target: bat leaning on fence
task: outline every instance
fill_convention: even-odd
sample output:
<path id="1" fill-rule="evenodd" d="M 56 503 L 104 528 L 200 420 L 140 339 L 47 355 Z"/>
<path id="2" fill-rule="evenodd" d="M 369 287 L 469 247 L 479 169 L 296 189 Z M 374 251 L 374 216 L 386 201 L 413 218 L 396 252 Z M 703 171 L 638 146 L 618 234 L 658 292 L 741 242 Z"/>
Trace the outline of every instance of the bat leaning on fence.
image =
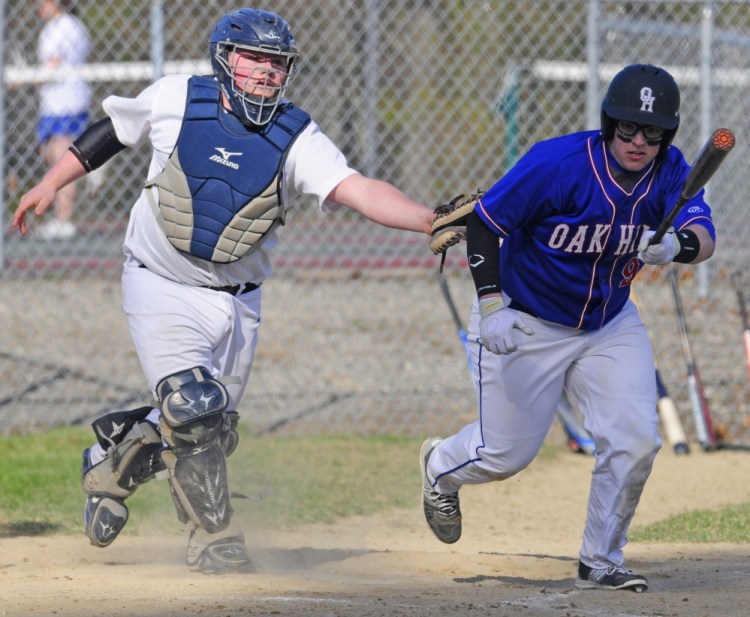
<path id="1" fill-rule="evenodd" d="M 596 449 L 594 441 L 591 435 L 585 428 L 579 415 L 573 408 L 566 394 L 565 393 L 558 403 L 557 410 L 557 417 L 566 435 L 568 447 L 573 451 L 579 453 L 593 455 Z"/>
<path id="2" fill-rule="evenodd" d="M 565 396 L 558 403 L 557 416 L 566 435 L 567 443 L 572 451 L 587 454 L 593 454 L 595 449 L 593 439 L 586 430 Z M 441 273 L 438 280 L 442 294 L 450 311 L 454 325 L 457 331 L 466 355 L 470 372 L 473 379 L 474 375 L 473 361 L 467 333 L 463 325 L 448 285 L 445 275 Z"/>
<path id="3" fill-rule="evenodd" d="M 737 297 L 742 329 L 744 350 L 748 382 L 750 384 L 750 322 L 746 305 L 745 295 L 742 283 L 742 274 L 738 269 L 732 276 L 732 280 Z"/>
<path id="4" fill-rule="evenodd" d="M 675 454 L 688 454 L 690 450 L 687 438 L 675 404 L 668 391 L 658 367 L 655 366 L 655 377 L 657 389 L 657 410 L 665 437 L 668 444 L 672 447 Z M 633 303 L 638 307 L 638 302 L 635 291 L 632 287 L 631 289 L 630 296 Z"/>
<path id="5" fill-rule="evenodd" d="M 675 304 L 676 314 L 683 352 L 685 359 L 689 393 L 697 437 L 700 444 L 704 451 L 714 450 L 718 444 L 711 417 L 711 413 L 705 393 L 700 373 L 694 357 L 688 333 L 688 328 L 680 294 L 676 267 L 672 266 L 669 270 L 669 278 Z"/>
<path id="6" fill-rule="evenodd" d="M 656 368 L 657 402 L 657 409 L 667 441 L 672 448 L 675 454 L 689 454 L 690 450 L 687 438 L 675 404 L 668 391 L 664 383 L 658 368 Z"/>

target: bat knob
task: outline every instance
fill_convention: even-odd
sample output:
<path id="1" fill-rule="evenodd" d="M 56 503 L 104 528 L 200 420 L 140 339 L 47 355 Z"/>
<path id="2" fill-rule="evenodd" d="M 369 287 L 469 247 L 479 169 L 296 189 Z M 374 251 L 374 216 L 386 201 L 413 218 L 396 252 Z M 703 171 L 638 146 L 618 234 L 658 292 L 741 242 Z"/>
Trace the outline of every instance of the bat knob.
<path id="1" fill-rule="evenodd" d="M 674 445 L 673 450 L 676 455 L 686 455 L 690 453 L 690 449 L 688 443 L 678 443 Z"/>

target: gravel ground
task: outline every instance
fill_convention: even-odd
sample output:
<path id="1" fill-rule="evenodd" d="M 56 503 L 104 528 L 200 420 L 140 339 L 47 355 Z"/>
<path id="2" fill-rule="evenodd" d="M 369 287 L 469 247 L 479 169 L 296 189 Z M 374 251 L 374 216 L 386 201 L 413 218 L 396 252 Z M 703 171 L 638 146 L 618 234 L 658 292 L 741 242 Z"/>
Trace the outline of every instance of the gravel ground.
<path id="1" fill-rule="evenodd" d="M 363 275 L 352 270 L 273 278 L 264 285 L 261 338 L 251 384 L 240 411 L 258 432 L 338 431 L 416 433 L 453 431 L 474 416 L 474 398 L 464 352 L 432 271 L 401 271 Z M 3 345 L 0 351 L 0 417 L 5 433 L 87 421 L 108 410 L 132 408 L 149 400 L 120 306 L 119 280 L 91 277 L 30 282 L 6 277 L 1 279 L 0 318 Z M 691 269 L 680 267 L 680 283 L 694 351 L 716 421 L 725 426 L 731 442 L 748 442 L 747 384 L 737 301 L 728 276 L 720 272 L 713 281 L 711 298 L 699 299 Z M 691 439 L 695 437 L 685 377 L 685 366 L 670 288 L 662 277 L 648 276 L 637 284 L 638 303 L 652 337 L 659 366 Z M 466 319 L 472 294 L 471 280 L 465 272 L 454 272 L 448 279 L 462 319 Z"/>

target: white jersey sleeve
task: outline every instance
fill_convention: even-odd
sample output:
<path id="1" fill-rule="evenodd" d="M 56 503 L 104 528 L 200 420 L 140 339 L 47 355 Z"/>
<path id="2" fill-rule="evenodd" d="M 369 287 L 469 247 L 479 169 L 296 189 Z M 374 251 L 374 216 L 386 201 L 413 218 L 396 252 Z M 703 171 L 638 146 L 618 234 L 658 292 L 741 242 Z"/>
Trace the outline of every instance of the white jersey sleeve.
<path id="1" fill-rule="evenodd" d="M 112 121 L 119 141 L 128 146 L 134 146 L 149 137 L 154 150 L 169 154 L 174 147 L 181 127 L 187 93 L 188 75 L 172 75 L 160 79 L 146 88 L 136 98 L 129 98 L 110 96 L 103 101 L 102 107 Z"/>
<path id="2" fill-rule="evenodd" d="M 312 120 L 293 145 L 286 163 L 287 185 L 297 195 L 310 195 L 315 196 L 321 209 L 330 211 L 338 209 L 341 205 L 325 200 L 332 190 L 347 177 L 358 172 L 348 166 L 345 156 Z M 294 201 L 295 195 L 290 195 L 288 201 Z"/>

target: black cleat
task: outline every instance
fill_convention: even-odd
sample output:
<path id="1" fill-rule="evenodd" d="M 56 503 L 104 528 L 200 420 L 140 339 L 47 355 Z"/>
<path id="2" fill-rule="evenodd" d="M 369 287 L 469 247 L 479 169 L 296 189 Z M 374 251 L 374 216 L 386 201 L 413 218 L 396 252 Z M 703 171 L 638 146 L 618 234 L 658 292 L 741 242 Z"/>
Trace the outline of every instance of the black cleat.
<path id="1" fill-rule="evenodd" d="M 575 586 L 580 589 L 595 589 L 608 590 L 612 591 L 626 589 L 634 591 L 637 593 L 642 593 L 648 589 L 647 579 L 628 570 L 620 566 L 612 566 L 608 568 L 594 569 L 579 561 L 578 572 L 578 577 Z"/>

